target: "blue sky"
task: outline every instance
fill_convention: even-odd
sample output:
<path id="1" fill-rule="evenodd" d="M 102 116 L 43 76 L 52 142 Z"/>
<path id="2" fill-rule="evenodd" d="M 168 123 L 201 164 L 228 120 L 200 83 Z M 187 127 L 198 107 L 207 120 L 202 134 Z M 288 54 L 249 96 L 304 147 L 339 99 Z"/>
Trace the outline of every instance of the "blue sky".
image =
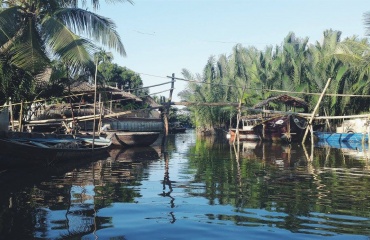
<path id="1" fill-rule="evenodd" d="M 270 45 L 280 45 L 289 32 L 293 32 L 300 38 L 309 37 L 311 44 L 321 40 L 323 32 L 328 29 L 338 30 L 342 31 L 342 38 L 355 35 L 361 38 L 365 37 L 365 30 L 363 14 L 370 10 L 370 2 L 366 0 L 312 0 L 308 1 L 298 0 L 134 0 L 134 5 L 127 3 L 106 4 L 103 0 L 98 13 L 113 20 L 116 24 L 127 53 L 127 57 L 121 57 L 113 51 L 115 63 L 128 68 L 140 74 L 145 86 L 153 85 L 170 81 L 165 77 L 175 73 L 175 77 L 184 77 L 180 74 L 184 68 L 193 73 L 201 73 L 209 57 L 213 55 L 217 58 L 221 54 L 230 54 L 234 46 L 239 43 L 245 47 L 254 46 L 261 50 Z M 186 82 L 176 80 L 173 101 L 179 101 L 177 94 L 186 87 Z M 158 92 L 169 89 L 169 84 L 159 87 L 149 89 L 151 93 Z M 169 91 L 160 94 L 168 97 Z"/>

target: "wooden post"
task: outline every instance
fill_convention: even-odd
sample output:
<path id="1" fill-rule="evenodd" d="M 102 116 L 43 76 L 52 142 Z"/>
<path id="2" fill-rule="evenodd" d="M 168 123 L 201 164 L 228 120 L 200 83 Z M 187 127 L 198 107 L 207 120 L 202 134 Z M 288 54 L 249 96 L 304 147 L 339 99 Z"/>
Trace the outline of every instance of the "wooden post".
<path id="1" fill-rule="evenodd" d="M 93 137 L 92 146 L 92 150 L 94 150 L 95 138 L 95 132 L 96 116 L 96 105 L 97 89 L 97 76 L 98 64 L 99 60 L 98 62 L 98 56 L 95 57 L 97 58 L 96 61 L 95 78 L 94 79 L 94 109 L 93 113 L 94 111 L 93 128 Z"/>
<path id="2" fill-rule="evenodd" d="M 303 145 L 306 139 L 307 135 L 309 129 L 312 131 L 313 131 L 313 128 L 309 128 L 309 127 L 312 123 L 317 110 L 326 91 L 330 83 L 331 79 L 332 78 L 329 78 L 323 90 L 315 107 L 309 120 L 308 126 L 306 128 L 306 129 L 302 142 Z"/>
<path id="3" fill-rule="evenodd" d="M 162 120 L 164 125 L 164 132 L 162 140 L 161 148 L 161 152 L 164 153 L 166 152 L 167 138 L 169 131 L 168 120 L 169 122 L 169 112 L 171 104 L 173 91 L 174 89 L 175 75 L 176 74 L 172 73 L 171 87 L 168 100 L 166 104 L 164 104 L 164 105 L 161 116 L 162 116 Z"/>
<path id="4" fill-rule="evenodd" d="M 22 122 L 23 114 L 22 115 L 23 111 L 23 101 L 21 101 L 21 103 L 19 115 L 19 132 L 23 132 L 22 126 Z"/>
<path id="5" fill-rule="evenodd" d="M 169 95 L 169 98 L 166 105 L 166 120 L 168 120 L 164 123 L 166 124 L 165 127 L 165 135 L 168 136 L 168 130 L 169 130 L 168 128 L 169 114 L 172 98 L 172 94 L 173 94 L 175 78 L 175 74 L 173 72 L 172 76 L 171 87 Z"/>
<path id="6" fill-rule="evenodd" d="M 99 93 L 99 118 L 98 129 L 98 133 L 100 133 L 102 126 L 102 118 L 103 112 L 102 114 L 103 108 L 103 103 L 101 101 L 101 93 Z"/>
<path id="7" fill-rule="evenodd" d="M 10 120 L 11 121 L 12 131 L 14 131 L 14 123 L 13 112 L 11 98 L 9 98 L 9 106 Z"/>
<path id="8" fill-rule="evenodd" d="M 368 124 L 367 129 L 368 127 L 367 131 L 368 129 L 368 134 L 367 132 L 368 136 L 368 148 L 370 151 L 370 116 L 369 114 L 367 122 Z"/>
<path id="9" fill-rule="evenodd" d="M 238 107 L 237 120 L 236 127 L 235 136 L 233 140 L 233 142 L 234 144 L 237 138 L 237 143 L 239 146 L 240 140 L 239 125 L 240 120 L 241 116 L 241 101 L 242 101 L 240 97 L 239 105 Z"/>
<path id="10" fill-rule="evenodd" d="M 238 111 L 237 118 L 236 130 L 235 132 L 236 134 L 234 138 L 233 143 L 235 143 L 235 138 L 237 138 L 237 142 L 239 146 L 240 139 L 239 128 L 239 124 L 241 116 L 241 108 L 242 100 L 246 87 L 243 87 L 242 93 L 239 99 Z"/>
<path id="11" fill-rule="evenodd" d="M 331 128 L 330 123 L 328 119 L 325 119 L 326 123 L 326 125 L 329 130 L 326 130 L 330 132 Z M 325 107 L 324 110 L 325 116 L 327 116 L 327 113 Z"/>

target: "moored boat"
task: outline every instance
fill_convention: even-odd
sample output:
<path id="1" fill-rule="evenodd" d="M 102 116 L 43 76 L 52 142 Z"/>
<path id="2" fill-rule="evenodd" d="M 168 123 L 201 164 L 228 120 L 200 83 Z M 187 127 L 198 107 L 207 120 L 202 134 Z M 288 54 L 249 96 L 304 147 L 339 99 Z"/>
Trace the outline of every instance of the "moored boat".
<path id="1" fill-rule="evenodd" d="M 319 141 L 334 142 L 351 142 L 355 143 L 368 142 L 369 136 L 368 132 L 369 132 L 367 119 L 362 119 L 357 118 L 343 121 L 342 125 L 337 127 L 335 132 L 327 132 L 315 131 L 314 134 Z"/>
<path id="2" fill-rule="evenodd" d="M 367 142 L 368 140 L 368 134 L 366 133 L 341 133 L 321 132 L 314 132 L 314 134 L 318 139 L 319 141 L 336 142 L 358 142 L 356 143 L 363 142 Z"/>
<path id="3" fill-rule="evenodd" d="M 173 122 L 175 123 L 170 123 L 169 126 L 169 133 L 173 134 L 180 133 L 184 133 L 186 132 L 186 128 L 179 122 Z"/>
<path id="4" fill-rule="evenodd" d="M 125 147 L 140 146 L 149 146 L 151 145 L 158 139 L 160 132 L 116 132 L 112 131 L 114 132 L 107 132 L 107 139 L 111 139 L 113 145 Z"/>
<path id="5" fill-rule="evenodd" d="M 230 128 L 227 137 L 231 140 L 229 141 L 233 141 L 237 135 L 237 131 L 239 135 L 239 140 L 256 141 L 260 140 L 260 139 L 259 135 L 256 134 L 253 127 L 262 121 L 259 119 L 252 119 L 244 118 L 241 120 L 242 126 L 242 127 L 238 129 L 234 128 Z"/>
<path id="6" fill-rule="evenodd" d="M 302 116 L 308 109 L 308 103 L 302 99 L 295 97 L 289 96 L 284 94 L 279 96 L 269 98 L 265 100 L 254 106 L 255 109 L 262 109 L 268 112 L 270 111 L 273 115 L 269 115 L 265 114 L 263 117 L 264 121 L 253 128 L 256 134 L 257 133 L 263 141 L 284 142 L 299 142 L 303 139 L 306 129 L 308 122 L 306 118 Z M 284 105 L 279 108 L 283 108 L 285 105 L 285 112 L 277 111 L 272 110 L 270 104 L 277 104 Z M 303 109 L 303 112 L 296 111 L 297 108 Z"/>
<path id="7" fill-rule="evenodd" d="M 291 114 L 286 114 L 288 115 L 277 116 L 266 120 L 254 127 L 255 132 L 259 135 L 262 140 L 276 142 L 297 142 L 301 141 L 304 135 L 306 127 L 308 122 L 306 118 L 297 115 Z"/>
<path id="8" fill-rule="evenodd" d="M 42 165 L 51 165 L 57 162 L 76 160 L 80 160 L 109 154 L 108 153 L 108 149 L 111 144 L 111 141 L 104 139 L 98 139 L 94 142 L 98 144 L 92 144 L 90 138 L 74 137 L 71 135 L 43 134 L 28 133 L 22 132 L 1 132 L 0 143 L 0 165 L 9 166 L 17 166 Z"/>

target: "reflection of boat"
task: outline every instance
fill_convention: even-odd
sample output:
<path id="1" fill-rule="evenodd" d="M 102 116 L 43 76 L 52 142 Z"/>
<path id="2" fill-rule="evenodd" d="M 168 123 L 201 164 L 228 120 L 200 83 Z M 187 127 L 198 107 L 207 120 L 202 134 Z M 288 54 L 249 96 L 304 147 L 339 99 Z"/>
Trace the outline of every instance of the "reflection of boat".
<path id="1" fill-rule="evenodd" d="M 367 144 L 363 144 L 360 142 L 350 142 L 346 141 L 346 142 L 335 141 L 331 141 L 319 140 L 315 145 L 316 147 L 325 148 L 331 148 L 340 149 L 343 154 L 359 159 L 368 158 L 368 146 Z"/>
<path id="2" fill-rule="evenodd" d="M 320 140 L 315 145 L 315 146 L 320 147 L 327 147 L 339 149 L 343 149 L 358 150 L 362 151 L 365 145 L 358 142 L 339 142 Z"/>
<path id="3" fill-rule="evenodd" d="M 10 132 L 3 132 L 0 141 L 0 147 L 1 151 L 0 164 L 5 165 L 19 166 L 28 165 L 46 164 L 49 165 L 59 161 L 66 161 L 74 159 L 81 159 L 94 156 L 100 156 L 103 154 L 107 154 L 107 150 L 111 144 L 111 141 L 104 139 L 96 139 L 95 142 L 94 147 L 92 147 L 91 139 L 87 138 L 75 138 L 71 135 L 44 134 L 38 133 Z"/>
<path id="4" fill-rule="evenodd" d="M 130 162 L 134 161 L 155 160 L 159 159 L 160 157 L 158 152 L 152 147 L 146 146 L 148 147 L 134 147 L 122 149 L 113 149 L 109 151 L 111 157 L 116 161 L 126 161 Z"/>
<path id="5" fill-rule="evenodd" d="M 260 143 L 261 142 L 253 141 L 242 141 L 242 156 L 248 158 L 255 157 L 254 150 Z"/>
<path id="6" fill-rule="evenodd" d="M 260 138 L 254 131 L 253 127 L 262 121 L 258 119 L 253 119 L 243 118 L 242 120 L 241 118 L 242 127 L 239 129 L 234 128 L 230 128 L 229 131 L 228 137 L 232 140 L 236 137 L 236 133 L 238 129 L 238 131 L 240 140 L 259 140 Z"/>
<path id="7" fill-rule="evenodd" d="M 265 163 L 274 165 L 280 167 L 295 167 L 302 164 L 306 164 L 307 159 L 304 153 L 304 150 L 300 144 L 296 143 L 287 144 L 283 144 L 271 142 L 262 142 L 257 144 L 253 151 L 255 155 L 254 159 L 260 159 Z"/>

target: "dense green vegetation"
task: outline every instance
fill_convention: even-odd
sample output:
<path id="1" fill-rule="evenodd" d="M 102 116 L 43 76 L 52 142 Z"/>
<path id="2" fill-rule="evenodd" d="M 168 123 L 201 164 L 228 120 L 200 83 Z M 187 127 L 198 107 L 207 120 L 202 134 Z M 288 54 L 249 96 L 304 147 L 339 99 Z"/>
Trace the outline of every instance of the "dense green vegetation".
<path id="1" fill-rule="evenodd" d="M 93 11 L 88 11 L 89 4 L 84 0 L 80 1 L 72 0 L 48 0 L 44 1 L 26 0 L 14 0 L 10 1 L 3 1 L 0 10 L 0 104 L 4 103 L 7 99 L 12 98 L 13 102 L 17 102 L 60 95 L 73 81 L 93 81 L 97 60 L 94 56 L 98 52 L 102 52 L 99 46 L 105 46 L 118 52 L 121 56 L 125 56 L 125 49 L 117 32 L 115 24 L 109 19 L 96 13 L 99 7 L 99 0 L 91 1 Z M 126 73 L 128 80 L 124 80 L 126 85 L 133 88 L 143 83 L 140 78 L 133 79 L 128 69 Z M 98 77 L 101 82 L 106 80 L 103 73 L 99 73 Z M 108 3 L 119 2 L 133 2 L 130 0 L 113 0 Z M 104 59 L 99 59 L 98 63 L 105 64 Z M 133 84 L 129 83 L 132 78 Z"/>
<path id="2" fill-rule="evenodd" d="M 184 77 L 189 80 L 196 80 L 196 82 L 189 82 L 186 89 L 180 93 L 181 100 L 191 102 L 237 102 L 241 99 L 242 103 L 249 107 L 271 96 L 275 96 L 284 93 L 281 91 L 288 91 L 289 95 L 302 98 L 311 104 L 311 109 L 313 109 L 328 79 L 332 77 L 332 81 L 327 92 L 333 94 L 347 94 L 370 95 L 369 74 L 370 64 L 370 45 L 367 39 L 360 39 L 356 37 L 347 38 L 341 41 L 341 31 L 327 30 L 323 33 L 323 40 L 314 44 L 309 44 L 309 38 L 297 38 L 294 33 L 289 33 L 280 46 L 268 46 L 262 51 L 252 47 L 244 47 L 238 44 L 233 49 L 230 55 L 221 55 L 217 58 L 211 55 L 202 74 L 194 75 L 186 69 L 182 70 Z M 211 130 L 215 128 L 227 126 L 230 118 L 236 115 L 236 108 L 225 107 L 193 106 L 188 108 L 193 112 L 192 119 L 199 130 Z M 369 111 L 370 99 L 365 97 L 326 96 L 321 104 L 321 114 L 324 110 L 331 115 L 344 115 L 355 114 Z"/>
<path id="3" fill-rule="evenodd" d="M 111 62 L 112 56 L 98 46 L 104 46 L 114 50 L 124 57 L 125 50 L 114 24 L 110 19 L 98 14 L 99 0 L 90 1 L 92 11 L 88 11 L 88 3 L 84 0 L 48 0 L 44 1 L 26 0 L 1 1 L 0 12 L 0 105 L 10 98 L 16 102 L 61 95 L 75 81 L 90 81 L 94 78 L 96 65 L 98 65 L 98 82 L 115 86 L 131 91 L 138 96 L 146 95 L 149 91 L 143 88 L 141 77 L 132 71 Z M 355 36 L 341 40 L 341 31 L 325 30 L 322 41 L 311 44 L 308 38 L 300 38 L 290 32 L 279 46 L 268 46 L 263 50 L 252 47 L 235 46 L 229 55 L 224 54 L 217 57 L 211 56 L 206 64 L 202 73 L 194 75 L 184 68 L 183 74 L 186 79 L 198 81 L 189 83 L 187 87 L 180 95 L 183 101 L 196 102 L 240 102 L 249 107 L 262 100 L 285 91 L 302 98 L 314 106 L 329 77 L 333 79 L 328 92 L 332 94 L 346 94 L 369 95 L 370 91 L 369 79 L 370 45 L 367 38 L 361 39 Z M 189 108 L 193 124 L 203 130 L 212 130 L 216 127 L 228 126 L 236 111 L 235 107 L 222 107 L 194 106 Z M 369 97 L 345 97 L 337 95 L 324 97 L 320 111 L 332 115 L 354 114 L 369 111 Z M 365 25 L 370 31 L 370 12 L 365 17 Z M 130 0 L 105 0 L 110 3 L 126 2 L 134 3 Z"/>

